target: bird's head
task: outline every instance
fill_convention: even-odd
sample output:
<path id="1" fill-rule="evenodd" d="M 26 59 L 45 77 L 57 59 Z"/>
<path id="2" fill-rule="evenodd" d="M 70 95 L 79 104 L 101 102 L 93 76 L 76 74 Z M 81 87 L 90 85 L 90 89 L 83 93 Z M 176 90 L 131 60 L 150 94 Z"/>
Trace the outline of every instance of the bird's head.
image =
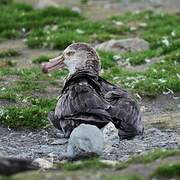
<path id="1" fill-rule="evenodd" d="M 100 61 L 98 55 L 94 49 L 88 44 L 84 43 L 73 43 L 66 48 L 61 55 L 55 58 L 51 59 L 50 59 L 48 63 L 43 63 L 42 68 L 43 72 L 47 73 L 55 69 L 61 69 L 65 67 L 67 67 L 69 71 L 69 74 L 72 74 L 78 71 L 85 70 L 91 71 L 92 72 L 98 75 L 99 74 L 100 66 Z"/>

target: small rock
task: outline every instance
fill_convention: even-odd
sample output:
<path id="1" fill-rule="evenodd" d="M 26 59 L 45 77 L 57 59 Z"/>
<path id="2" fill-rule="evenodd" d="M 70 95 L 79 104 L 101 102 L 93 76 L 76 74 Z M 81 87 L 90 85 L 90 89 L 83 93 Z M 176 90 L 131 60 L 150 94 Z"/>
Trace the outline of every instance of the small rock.
<path id="1" fill-rule="evenodd" d="M 51 145 L 63 145 L 67 143 L 68 141 L 68 140 L 64 138 L 62 139 L 57 139 L 52 142 Z"/>
<path id="2" fill-rule="evenodd" d="M 2 151 L 1 151 L 0 152 L 0 157 L 4 157 L 8 155 L 4 152 Z"/>
<path id="3" fill-rule="evenodd" d="M 73 8 L 72 6 L 72 11 L 76 12 L 80 14 L 81 14 L 81 10 L 78 6 L 74 6 Z"/>
<path id="4" fill-rule="evenodd" d="M 161 0 L 149 0 L 152 5 L 152 6 L 157 7 L 159 7 L 163 5 L 163 1 Z"/>
<path id="5" fill-rule="evenodd" d="M 109 122 L 102 130 L 104 138 L 104 147 L 105 149 L 110 147 L 114 145 L 115 144 L 119 144 L 119 140 L 118 129 L 116 129 L 116 128 L 112 122 Z"/>
<path id="6" fill-rule="evenodd" d="M 74 129 L 71 134 L 70 137 L 67 149 L 67 155 L 70 157 L 81 156 L 81 154 L 95 154 L 99 155 L 102 154 L 103 150 L 103 143 L 104 145 L 103 135 L 101 131 L 95 126 L 91 125 L 81 124 L 81 125 Z"/>
<path id="7" fill-rule="evenodd" d="M 55 7 L 59 6 L 58 5 L 57 3 L 51 0 L 42 0 L 44 1 L 39 0 L 35 5 L 34 7 L 38 9 L 41 9 L 52 6 Z"/>
<path id="8" fill-rule="evenodd" d="M 100 162 L 113 166 L 117 165 L 119 162 L 117 161 L 107 160 L 101 159 Z"/>
<path id="9" fill-rule="evenodd" d="M 138 38 L 128 38 L 130 39 L 114 40 L 107 41 L 105 42 L 100 44 L 95 47 L 97 49 L 109 51 L 120 52 L 134 52 L 141 51 L 149 49 L 149 43 L 146 41 L 142 39 Z"/>
<path id="10" fill-rule="evenodd" d="M 41 158 L 38 158 L 34 160 L 33 163 L 33 164 L 38 166 L 39 167 L 43 169 L 49 169 L 53 167 L 53 163 Z"/>

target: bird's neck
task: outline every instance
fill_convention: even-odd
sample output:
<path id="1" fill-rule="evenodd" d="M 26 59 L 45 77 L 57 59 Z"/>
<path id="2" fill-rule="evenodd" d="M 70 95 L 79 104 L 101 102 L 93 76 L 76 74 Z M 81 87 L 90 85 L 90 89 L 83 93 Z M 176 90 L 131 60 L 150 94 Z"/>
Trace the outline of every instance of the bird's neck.
<path id="1" fill-rule="evenodd" d="M 95 70 L 93 66 L 89 66 L 86 64 L 80 64 L 82 65 L 77 66 L 79 65 L 73 66 L 73 65 L 68 67 L 69 72 L 69 76 L 73 76 L 71 75 L 76 74 L 79 72 L 91 72 L 93 74 L 98 75 L 97 71 Z"/>

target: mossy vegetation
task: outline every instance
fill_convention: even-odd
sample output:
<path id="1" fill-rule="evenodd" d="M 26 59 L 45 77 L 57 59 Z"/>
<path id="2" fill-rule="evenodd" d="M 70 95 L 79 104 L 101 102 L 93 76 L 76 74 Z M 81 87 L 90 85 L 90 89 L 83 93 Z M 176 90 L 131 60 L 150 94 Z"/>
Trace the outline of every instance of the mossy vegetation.
<path id="1" fill-rule="evenodd" d="M 164 179 L 163 178 L 169 179 L 170 178 L 180 178 L 180 163 L 170 163 L 168 164 L 159 166 L 152 174 L 152 177 L 160 178 Z"/>
<path id="2" fill-rule="evenodd" d="M 106 52 L 108 53 L 103 52 L 102 57 L 102 66 L 104 70 L 102 74 L 102 76 L 110 81 L 134 92 L 138 93 L 142 96 L 155 97 L 160 94 L 169 89 L 170 89 L 175 92 L 179 92 L 180 90 L 179 71 L 180 73 L 180 64 L 179 60 L 180 54 L 177 50 L 170 53 L 161 60 L 158 62 L 152 65 L 145 71 L 144 72 L 132 71 L 126 69 L 118 66 L 113 57 L 113 53 Z"/>
<path id="3" fill-rule="evenodd" d="M 108 161 L 103 161 L 97 157 L 86 159 L 78 161 L 60 162 L 56 163 L 54 167 L 56 170 L 44 172 L 39 171 L 23 173 L 10 177 L 13 179 L 24 179 L 26 176 L 26 179 L 36 179 L 40 180 L 46 177 L 53 179 L 64 179 L 68 177 L 72 177 L 75 179 L 83 179 L 89 177 L 96 179 L 115 180 L 139 180 L 156 178 L 161 179 L 178 178 L 180 177 L 179 170 L 180 164 L 175 160 L 166 164 L 165 163 L 160 155 L 158 155 L 158 158 L 152 158 L 147 161 L 147 156 L 154 157 L 154 152 L 150 152 L 146 155 L 142 155 L 139 161 L 134 161 L 122 162 L 116 162 L 116 164 L 113 164 Z M 166 150 L 166 156 L 164 153 L 163 157 L 164 159 L 168 157 L 177 157 L 178 153 L 173 150 Z M 131 168 L 137 165 L 142 168 L 140 171 L 139 175 L 137 171 L 138 168 Z M 146 168 L 146 175 L 143 174 L 143 168 Z M 159 154 L 165 152 L 158 149 Z M 157 168 L 153 164 L 160 165 Z M 145 160 L 141 161 L 143 156 Z M 153 168 L 147 168 L 149 165 Z M 119 166 L 124 168 L 118 168 Z M 129 172 L 129 174 L 126 173 Z"/>
<path id="4" fill-rule="evenodd" d="M 109 165 L 106 163 L 101 162 L 100 159 L 96 158 L 92 158 L 90 159 L 86 159 L 81 161 L 73 162 L 62 163 L 58 163 L 57 166 L 59 169 L 69 171 L 84 170 L 98 170 L 112 167 L 113 166 Z"/>
<path id="5" fill-rule="evenodd" d="M 9 60 L 1 60 L 0 63 L 0 68 L 6 68 L 4 67 L 14 66 L 16 64 Z"/>
<path id="6" fill-rule="evenodd" d="M 62 49 L 70 44 L 75 41 L 81 41 L 92 42 L 97 36 L 101 41 L 108 36 L 114 36 L 113 34 L 117 35 L 119 32 L 118 28 L 113 26 L 109 29 L 109 23 L 99 22 L 94 22 L 86 19 L 79 14 L 69 9 L 61 8 L 50 7 L 40 10 L 36 10 L 32 8 L 32 6 L 25 4 L 14 3 L 7 6 L 0 6 L 1 13 L 0 24 L 0 29 L 1 33 L 0 38 L 1 40 L 6 39 L 15 38 L 26 37 L 28 46 L 33 48 L 42 47 L 57 48 Z M 5 22 L 5 19 L 8 19 L 8 22 Z"/>
<path id="7" fill-rule="evenodd" d="M 8 50 L 0 51 L 0 58 L 10 57 L 19 56 L 21 53 L 18 51 L 14 49 L 6 49 Z"/>
<path id="8" fill-rule="evenodd" d="M 57 167 L 62 170 L 71 171 L 87 169 L 96 170 L 107 168 L 111 168 L 117 171 L 120 170 L 127 168 L 129 165 L 138 164 L 148 164 L 152 163 L 157 160 L 161 160 L 166 158 L 168 157 L 179 156 L 180 154 L 180 150 L 176 149 L 178 150 L 171 149 L 173 150 L 161 149 L 156 149 L 156 150 L 148 152 L 147 154 L 141 155 L 132 156 L 127 162 L 118 162 L 115 164 L 109 164 L 104 161 L 104 162 L 102 161 L 98 158 L 97 157 L 83 160 L 80 161 L 60 163 L 57 164 Z"/>
<path id="9" fill-rule="evenodd" d="M 117 176 L 119 175 L 115 176 L 107 177 L 106 180 L 142 180 L 142 177 L 135 175 L 128 175 L 126 176 L 124 175 L 125 176 L 121 175 Z"/>
<path id="10" fill-rule="evenodd" d="M 175 150 L 177 149 L 171 150 L 161 149 L 157 149 L 144 155 L 135 156 L 133 157 L 129 160 L 128 161 L 127 163 L 129 164 L 134 163 L 142 163 L 144 164 L 151 163 L 159 159 L 163 159 L 171 156 L 178 156 L 180 155 L 180 151 L 179 149 Z"/>
<path id="11" fill-rule="evenodd" d="M 41 173 L 34 172 L 22 173 L 15 175 L 11 177 L 0 177 L 0 180 L 22 180 L 26 178 L 28 180 L 36 179 L 37 180 L 42 180 L 47 178 L 47 175 L 49 179 L 67 179 L 68 176 L 68 178 L 77 179 L 86 179 L 90 177 L 91 179 L 92 177 L 96 180 L 96 179 L 98 180 L 102 179 L 107 180 L 141 180 L 142 178 L 138 176 L 134 175 L 115 175 L 111 173 L 107 174 L 106 172 L 100 172 L 98 175 L 97 173 L 93 174 L 86 171 L 85 172 L 80 171 L 75 172 L 55 172 L 57 173 L 51 172 L 39 172 Z"/>
<path id="12" fill-rule="evenodd" d="M 0 41 L 16 38 L 25 38 L 27 45 L 31 48 L 55 48 L 62 50 L 73 42 L 80 41 L 94 43 L 99 43 L 107 40 L 134 37 L 139 37 L 147 40 L 150 44 L 150 49 L 142 52 L 132 52 L 118 53 L 98 51 L 101 59 L 102 70 L 100 75 L 109 81 L 142 96 L 155 97 L 170 89 L 175 92 L 180 92 L 180 60 L 180 55 L 179 51 L 180 43 L 180 29 L 179 24 L 180 16 L 149 11 L 134 13 L 127 13 L 121 16 L 114 17 L 101 21 L 92 21 L 69 9 L 65 8 L 60 8 L 50 7 L 43 9 L 34 9 L 31 5 L 19 3 L 13 3 L 9 1 L 2 1 L 0 8 L 1 13 L 0 20 Z M 13 85 L 5 86 L 2 82 L 0 85 L 0 99 L 12 100 L 21 106 L 11 107 L 9 111 L 10 117 L 15 116 L 19 116 L 18 111 L 22 113 L 26 118 L 26 106 L 22 108 L 25 104 L 23 100 L 29 98 L 34 98 L 41 99 L 37 95 L 45 93 L 48 86 L 53 85 L 60 88 L 62 87 L 56 81 L 67 76 L 68 70 L 55 71 L 48 75 L 42 73 L 39 64 L 48 61 L 49 56 L 41 56 L 31 60 L 35 65 L 29 69 L 16 68 L 10 59 L 16 56 L 21 56 L 20 52 L 14 49 L 8 49 L 0 52 L 0 57 L 4 59 L 0 61 L 0 77 L 16 76 L 17 80 L 13 81 Z M 135 67 L 141 64 L 146 63 L 155 57 L 162 57 L 156 63 L 149 66 L 146 71 L 128 70 L 124 67 L 120 67 L 118 61 L 122 61 Z M 1 123 L 15 127 L 24 125 L 29 126 L 25 123 L 12 123 L 17 119 L 7 120 L 3 117 L 0 117 Z M 34 109 L 30 102 L 29 111 L 33 112 L 37 111 L 38 116 L 43 119 L 40 126 L 44 126 L 45 110 L 37 110 L 39 105 Z M 46 110 L 52 109 L 49 106 Z M 120 20 L 121 26 L 118 25 Z M 36 118 L 32 117 L 31 121 Z"/>
<path id="13" fill-rule="evenodd" d="M 1 108 L 0 113 L 0 123 L 8 126 L 12 128 L 22 127 L 35 128 L 41 128 L 46 126 L 47 124 L 47 113 L 53 109 L 55 105 L 56 100 L 54 99 L 36 99 L 30 97 L 22 100 L 27 104 L 23 106 L 13 106 L 6 108 Z"/>
<path id="14" fill-rule="evenodd" d="M 36 64 L 40 64 L 44 62 L 48 62 L 50 58 L 53 58 L 45 55 L 42 55 L 32 60 L 32 62 Z"/>

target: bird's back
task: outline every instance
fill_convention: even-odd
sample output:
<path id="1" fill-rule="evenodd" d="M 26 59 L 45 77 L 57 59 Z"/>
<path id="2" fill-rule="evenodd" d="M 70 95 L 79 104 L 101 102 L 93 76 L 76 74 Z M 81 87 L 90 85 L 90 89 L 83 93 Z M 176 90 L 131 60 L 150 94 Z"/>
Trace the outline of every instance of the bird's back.
<path id="1" fill-rule="evenodd" d="M 108 82 L 102 78 L 94 75 L 89 72 L 83 71 L 75 74 L 67 80 L 64 87 L 60 98 L 57 104 L 55 111 L 55 115 L 60 121 L 60 127 L 64 132 L 69 131 L 69 133 L 77 126 L 82 123 L 95 125 L 100 128 L 106 125 L 110 121 L 114 123 L 119 130 L 120 134 L 124 135 L 133 136 L 142 132 L 143 130 L 139 108 L 139 107 L 136 101 L 130 97 L 126 91 Z"/>
<path id="2" fill-rule="evenodd" d="M 119 135 L 123 138 L 129 138 L 139 134 L 142 134 L 144 129 L 143 127 L 141 115 L 139 106 L 136 100 L 131 97 L 126 91 L 119 87 L 110 83 L 103 79 L 100 76 L 98 80 L 101 85 L 102 91 L 104 92 L 104 96 L 105 100 L 111 104 L 111 108 L 108 111 L 108 112 L 113 120 L 114 125 L 119 129 Z"/>

